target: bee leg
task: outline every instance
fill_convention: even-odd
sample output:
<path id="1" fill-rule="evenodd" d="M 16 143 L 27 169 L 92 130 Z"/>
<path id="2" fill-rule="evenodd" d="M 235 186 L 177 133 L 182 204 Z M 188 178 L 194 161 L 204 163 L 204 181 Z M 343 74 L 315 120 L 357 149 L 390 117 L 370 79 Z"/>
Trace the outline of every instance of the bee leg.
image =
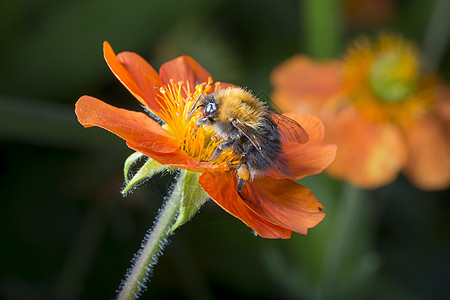
<path id="1" fill-rule="evenodd" d="M 196 123 L 196 127 L 194 131 L 190 133 L 193 134 L 197 131 L 199 127 L 208 122 L 209 118 L 208 117 L 205 117 L 198 119 Z"/>
<path id="2" fill-rule="evenodd" d="M 251 201 L 245 198 L 241 193 L 245 185 L 246 181 L 250 179 L 250 172 L 247 164 L 246 163 L 242 163 L 237 169 L 237 172 L 238 180 L 236 185 L 236 189 L 240 197 L 246 201 L 250 203 L 251 203 Z"/>
<path id="3" fill-rule="evenodd" d="M 208 161 L 210 161 L 213 159 L 217 158 L 223 151 L 224 150 L 228 149 L 234 146 L 235 142 L 235 140 L 227 140 L 225 141 L 220 143 L 214 151 Z"/>
<path id="4" fill-rule="evenodd" d="M 237 186 L 236 184 L 236 189 L 241 197 L 242 197 L 241 193 L 246 182 L 247 181 L 243 179 L 239 177 L 238 176 Z"/>
<path id="5" fill-rule="evenodd" d="M 234 162 L 235 163 L 231 162 L 228 162 L 227 164 L 230 169 L 235 169 L 236 167 L 237 165 L 238 167 L 238 163 Z"/>
<path id="6" fill-rule="evenodd" d="M 249 204 L 253 202 L 252 201 L 248 199 L 245 198 L 242 194 L 243 187 L 245 186 L 246 180 L 243 179 L 239 177 L 237 182 L 236 189 L 238 193 L 241 198 L 249 203 Z"/>
<path id="7" fill-rule="evenodd" d="M 242 161 L 244 161 L 247 154 L 247 153 L 243 148 L 240 142 L 236 140 L 235 147 L 233 154 L 241 155 L 242 159 Z"/>

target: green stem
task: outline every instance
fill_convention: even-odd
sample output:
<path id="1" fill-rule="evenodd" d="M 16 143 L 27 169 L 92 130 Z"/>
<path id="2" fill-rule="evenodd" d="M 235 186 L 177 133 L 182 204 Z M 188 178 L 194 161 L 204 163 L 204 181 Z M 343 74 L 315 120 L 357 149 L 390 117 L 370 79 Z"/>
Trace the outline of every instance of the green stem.
<path id="1" fill-rule="evenodd" d="M 307 54 L 315 58 L 328 58 L 335 57 L 338 51 L 338 46 L 340 42 L 341 31 L 339 21 L 339 6 L 340 2 L 336 0 L 300 0 L 300 15 L 302 20 L 301 25 L 301 33 L 303 33 L 306 46 L 305 50 Z"/>
<path id="2" fill-rule="evenodd" d="M 133 267 L 122 286 L 121 291 L 118 296 L 118 300 L 125 300 L 136 299 L 140 294 L 143 289 L 149 274 L 156 263 L 158 258 L 161 253 L 162 249 L 167 242 L 167 238 L 170 233 L 171 228 L 175 222 L 175 218 L 179 211 L 181 198 L 180 198 L 183 181 L 179 177 L 170 198 L 166 203 L 160 214 L 152 231 L 146 237 Z"/>
<path id="3" fill-rule="evenodd" d="M 444 55 L 446 46 L 450 33 L 450 18 L 447 16 L 450 9 L 450 1 L 446 0 L 438 0 L 435 5 L 424 37 L 422 50 L 428 62 L 428 69 L 425 71 L 434 71 L 438 66 Z"/>
<path id="4" fill-rule="evenodd" d="M 321 276 L 316 295 L 316 299 L 328 299 L 333 298 L 334 290 L 336 286 L 336 281 L 343 258 L 347 250 L 351 248 L 354 244 L 352 240 L 360 218 L 363 205 L 364 197 L 363 190 L 357 188 L 346 183 L 343 183 L 339 205 L 335 211 L 335 218 L 333 221 L 333 227 L 330 240 L 325 252 Z"/>

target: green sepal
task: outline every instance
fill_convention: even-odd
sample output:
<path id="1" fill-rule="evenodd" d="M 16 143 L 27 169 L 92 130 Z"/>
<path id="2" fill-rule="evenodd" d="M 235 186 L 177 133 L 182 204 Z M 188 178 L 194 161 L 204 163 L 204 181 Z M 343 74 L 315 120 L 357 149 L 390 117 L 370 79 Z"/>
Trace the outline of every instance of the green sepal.
<path id="1" fill-rule="evenodd" d="M 149 158 L 133 177 L 129 180 L 129 172 L 131 167 L 137 160 L 143 156 L 143 153 L 135 152 L 126 159 L 124 166 L 124 174 L 126 186 L 122 191 L 122 194 L 126 194 L 130 189 L 144 180 L 149 178 L 155 174 L 167 170 L 168 166 L 163 165 L 150 158 Z"/>
<path id="2" fill-rule="evenodd" d="M 136 153 L 131 154 L 126 160 L 124 164 L 124 175 L 125 183 L 129 184 L 127 183 L 130 181 L 128 177 L 130 168 L 135 162 L 143 156 L 144 156 L 143 154 L 139 152 L 134 152 Z"/>
<path id="3" fill-rule="evenodd" d="M 204 204 L 208 198 L 208 196 L 201 187 L 198 182 L 199 177 L 202 173 L 181 170 L 175 188 L 172 193 L 171 197 L 178 197 L 180 200 L 180 205 L 179 210 L 176 221 L 169 231 L 171 232 L 191 219 L 200 208 Z"/>

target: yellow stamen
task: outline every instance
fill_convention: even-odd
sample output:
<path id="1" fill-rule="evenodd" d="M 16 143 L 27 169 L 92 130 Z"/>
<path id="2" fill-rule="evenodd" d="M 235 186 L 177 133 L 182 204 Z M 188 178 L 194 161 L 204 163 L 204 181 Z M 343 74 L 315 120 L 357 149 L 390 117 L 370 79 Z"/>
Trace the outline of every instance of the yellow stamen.
<path id="1" fill-rule="evenodd" d="M 213 84 L 211 79 L 207 81 L 196 85 L 194 91 L 189 90 L 189 85 L 181 81 L 176 83 L 172 81 L 167 85 L 160 87 L 157 100 L 163 108 L 158 116 L 166 123 L 165 128 L 179 141 L 181 150 L 185 151 L 188 155 L 201 161 L 208 161 L 216 148 L 223 140 L 215 138 L 213 129 L 206 125 L 200 127 L 192 134 L 196 128 L 196 121 L 202 116 L 200 111 L 193 114 L 189 120 L 186 120 L 195 101 L 199 97 L 215 92 L 218 86 Z M 208 162 L 215 165 L 235 165 L 239 158 L 238 156 L 232 154 L 232 150 L 226 150 L 216 158 Z"/>
<path id="2" fill-rule="evenodd" d="M 346 59 L 346 72 L 344 77 L 343 86 L 345 92 L 367 119 L 378 122 L 410 123 L 428 111 L 434 99 L 433 90 L 436 85 L 435 78 L 424 78 L 420 73 L 420 64 L 419 55 L 415 47 L 411 44 L 398 37 L 390 35 L 381 35 L 375 42 L 368 39 L 361 39 L 349 50 Z"/>

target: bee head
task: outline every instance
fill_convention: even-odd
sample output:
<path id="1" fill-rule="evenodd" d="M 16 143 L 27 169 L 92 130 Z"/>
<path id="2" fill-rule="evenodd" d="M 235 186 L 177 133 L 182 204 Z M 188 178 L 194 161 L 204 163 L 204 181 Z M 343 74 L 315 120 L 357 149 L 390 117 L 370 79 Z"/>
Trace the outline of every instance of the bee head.
<path id="1" fill-rule="evenodd" d="M 200 119 L 202 119 L 202 123 L 208 122 L 212 123 L 216 121 L 218 114 L 218 106 L 214 94 L 209 95 L 205 97 L 202 93 L 194 103 L 192 107 L 186 120 L 187 121 L 189 120 L 195 111 L 203 107 L 202 111 L 203 117 Z M 196 104 L 200 101 L 200 97 L 202 97 L 202 100 L 201 100 L 199 105 Z"/>
<path id="2" fill-rule="evenodd" d="M 218 114 L 217 103 L 213 93 L 203 98 L 202 101 L 201 105 L 199 105 L 203 107 L 203 117 L 207 118 L 209 122 L 214 123 L 217 118 Z"/>
<path id="3" fill-rule="evenodd" d="M 205 97 L 202 93 L 194 103 L 192 107 L 186 120 L 186 123 L 197 109 L 202 108 L 203 117 L 197 120 L 196 129 L 190 134 L 194 134 L 201 125 L 206 124 L 212 124 L 216 122 L 218 115 L 218 105 L 214 94 L 211 94 Z M 199 105 L 197 105 L 200 99 L 201 96 L 202 98 Z"/>

